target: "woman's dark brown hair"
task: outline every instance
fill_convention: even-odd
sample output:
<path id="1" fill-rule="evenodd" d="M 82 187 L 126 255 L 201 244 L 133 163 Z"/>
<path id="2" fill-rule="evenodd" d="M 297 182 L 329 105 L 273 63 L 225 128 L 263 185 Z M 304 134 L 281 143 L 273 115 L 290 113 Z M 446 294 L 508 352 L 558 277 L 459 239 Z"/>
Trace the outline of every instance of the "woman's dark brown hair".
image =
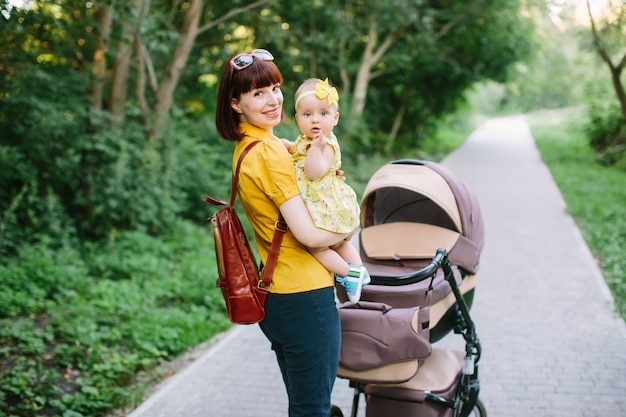
<path id="1" fill-rule="evenodd" d="M 278 68 L 273 61 L 254 58 L 251 65 L 241 70 L 234 69 L 229 61 L 225 63 L 222 72 L 218 89 L 216 108 L 216 125 L 218 133 L 225 139 L 232 141 L 239 141 L 243 136 L 239 129 L 239 116 L 230 105 L 233 98 L 238 99 L 243 94 L 257 88 L 261 88 L 277 84 L 282 84 L 282 76 Z M 284 115 L 284 110 L 281 117 L 281 122 Z"/>

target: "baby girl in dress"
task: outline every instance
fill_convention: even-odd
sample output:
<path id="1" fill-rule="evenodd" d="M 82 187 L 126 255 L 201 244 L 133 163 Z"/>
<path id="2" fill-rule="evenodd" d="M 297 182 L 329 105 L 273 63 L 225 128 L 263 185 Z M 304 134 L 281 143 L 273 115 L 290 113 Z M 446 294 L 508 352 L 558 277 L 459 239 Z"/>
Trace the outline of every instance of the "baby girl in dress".
<path id="1" fill-rule="evenodd" d="M 341 153 L 338 141 L 332 130 L 337 125 L 339 117 L 338 106 L 339 97 L 336 88 L 329 85 L 328 80 L 314 79 L 305 80 L 295 93 L 296 122 L 302 134 L 293 142 L 282 139 L 291 155 L 295 166 L 298 184 L 305 203 L 316 226 L 331 231 L 339 233 L 355 232 L 359 226 L 360 208 L 355 191 L 335 172 L 341 168 Z M 334 273 L 337 281 L 344 285 L 350 301 L 354 303 L 360 300 L 362 286 L 370 282 L 369 275 L 356 248 L 347 239 L 332 247 L 322 248 L 308 248 L 310 253 L 318 259 L 326 268 Z"/>

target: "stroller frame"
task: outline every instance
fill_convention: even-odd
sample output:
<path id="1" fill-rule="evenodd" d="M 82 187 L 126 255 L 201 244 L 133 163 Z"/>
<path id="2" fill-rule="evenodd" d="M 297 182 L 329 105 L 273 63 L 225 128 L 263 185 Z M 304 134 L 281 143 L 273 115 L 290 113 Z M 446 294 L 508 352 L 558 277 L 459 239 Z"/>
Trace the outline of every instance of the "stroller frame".
<path id="1" fill-rule="evenodd" d="M 486 409 L 478 397 L 480 386 L 478 376 L 478 365 L 481 355 L 481 347 L 474 324 L 469 312 L 469 308 L 459 288 L 446 250 L 440 247 L 430 262 L 424 267 L 414 272 L 397 276 L 371 276 L 372 284 L 381 285 L 405 285 L 430 279 L 429 292 L 432 288 L 432 284 L 439 269 L 443 270 L 444 278 L 449 284 L 457 304 L 451 308 L 454 316 L 453 333 L 462 335 L 465 341 L 465 355 L 458 385 L 455 391 L 454 398 L 450 399 L 429 391 L 424 391 L 424 401 L 438 404 L 452 410 L 452 417 L 468 417 L 473 410 L 478 416 L 487 417 Z M 357 417 L 361 394 L 364 395 L 367 404 L 369 384 L 359 381 L 349 380 L 350 387 L 354 389 L 351 417 Z M 331 411 L 331 417 L 344 417 L 339 407 L 333 405 Z"/>

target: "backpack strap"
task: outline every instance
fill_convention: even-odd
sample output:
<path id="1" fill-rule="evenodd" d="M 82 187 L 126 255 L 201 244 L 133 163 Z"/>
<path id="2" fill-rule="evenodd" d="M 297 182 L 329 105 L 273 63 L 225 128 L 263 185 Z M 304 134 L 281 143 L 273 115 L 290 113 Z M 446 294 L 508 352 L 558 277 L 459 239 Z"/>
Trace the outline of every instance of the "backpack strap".
<path id="1" fill-rule="evenodd" d="M 271 282 L 274 269 L 276 265 L 278 255 L 283 237 L 288 230 L 288 226 L 284 221 L 282 215 L 279 215 L 279 219 L 275 224 L 275 230 L 266 264 L 262 268 L 262 274 L 258 285 L 259 289 L 269 291 L 271 287 Z"/>
<path id="2" fill-rule="evenodd" d="M 283 237 L 287 231 L 288 227 L 280 213 L 279 217 L 275 224 L 275 230 L 266 263 L 262 268 L 262 274 L 258 284 L 259 291 L 260 290 L 269 292 L 271 285 L 271 281 L 274 269 L 276 265 L 278 255 Z M 251 149 L 261 141 L 256 141 L 249 144 L 241 153 L 236 166 L 235 171 L 232 177 L 230 200 L 230 206 L 234 208 L 234 205 L 237 194 L 237 190 L 239 171 L 242 161 L 250 149 Z"/>
<path id="3" fill-rule="evenodd" d="M 254 141 L 247 146 L 241 153 L 236 166 L 235 171 L 232 177 L 231 183 L 230 204 L 232 208 L 234 205 L 237 193 L 237 189 L 239 173 L 240 167 L 242 163 L 243 159 L 252 148 L 261 141 Z"/>

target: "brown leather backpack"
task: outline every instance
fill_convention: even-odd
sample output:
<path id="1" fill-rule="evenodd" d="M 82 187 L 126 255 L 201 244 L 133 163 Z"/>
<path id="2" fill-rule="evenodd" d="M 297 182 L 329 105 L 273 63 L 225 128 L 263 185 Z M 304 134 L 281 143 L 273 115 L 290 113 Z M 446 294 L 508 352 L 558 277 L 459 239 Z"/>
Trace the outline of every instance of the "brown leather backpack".
<path id="1" fill-rule="evenodd" d="M 221 289 L 229 317 L 232 322 L 238 324 L 252 324 L 263 320 L 265 314 L 264 303 L 271 286 L 271 279 L 280 247 L 281 242 L 287 227 L 281 215 L 276 223 L 276 228 L 267 260 L 259 275 L 259 269 L 245 232 L 234 207 L 237 191 L 238 175 L 242 160 L 251 148 L 260 142 L 256 141 L 247 146 L 241 154 L 232 178 L 230 197 L 229 203 L 206 195 L 202 198 L 207 204 L 224 207 L 215 212 L 210 218 L 214 234 L 215 252 L 218 269 L 217 287 Z"/>

